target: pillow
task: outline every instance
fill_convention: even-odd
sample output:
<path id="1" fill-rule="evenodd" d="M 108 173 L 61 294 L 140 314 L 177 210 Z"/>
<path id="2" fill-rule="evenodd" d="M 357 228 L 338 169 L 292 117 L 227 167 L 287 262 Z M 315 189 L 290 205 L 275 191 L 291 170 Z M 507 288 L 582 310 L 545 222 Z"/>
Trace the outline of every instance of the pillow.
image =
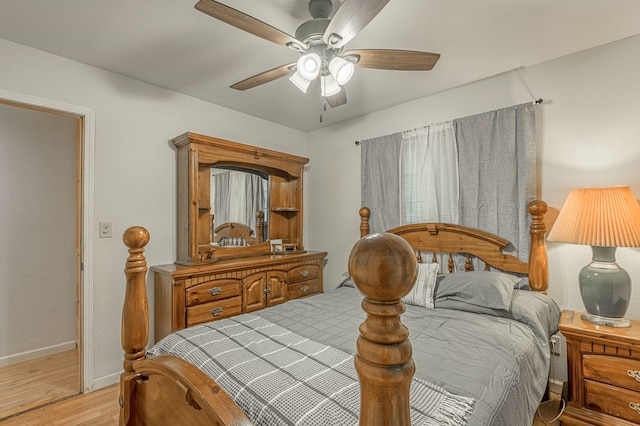
<path id="1" fill-rule="evenodd" d="M 440 268 L 439 263 L 430 263 L 428 264 L 418 264 L 418 275 L 415 283 L 412 289 L 403 299 L 404 302 L 410 305 L 419 306 L 434 309 L 434 291 L 436 283 L 436 278 Z"/>
<path id="2" fill-rule="evenodd" d="M 509 310 L 514 290 L 514 285 L 515 287 L 522 278 L 497 271 L 472 271 L 470 272 L 458 273 L 443 275 L 439 276 L 435 288 L 435 300 L 451 299 L 492 309 Z"/>
<path id="3" fill-rule="evenodd" d="M 512 297 L 511 308 L 509 311 L 500 309 L 493 309 L 471 304 L 456 300 L 450 299 L 442 299 L 434 301 L 436 309 L 448 309 L 483 314 L 498 317 L 512 319 L 530 326 L 536 334 L 543 340 L 548 341 L 552 335 L 558 331 L 558 325 L 561 311 L 555 301 L 546 295 L 527 290 L 515 289 Z"/>

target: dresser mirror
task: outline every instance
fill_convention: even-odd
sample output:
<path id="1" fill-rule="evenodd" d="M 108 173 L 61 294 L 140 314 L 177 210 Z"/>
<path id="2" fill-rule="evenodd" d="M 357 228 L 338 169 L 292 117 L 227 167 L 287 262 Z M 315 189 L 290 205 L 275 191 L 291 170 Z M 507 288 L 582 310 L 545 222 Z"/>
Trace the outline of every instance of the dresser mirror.
<path id="1" fill-rule="evenodd" d="M 211 244 L 220 247 L 242 247 L 264 242 L 269 240 L 269 219 L 269 184 L 268 175 L 259 171 L 245 169 L 240 167 L 218 165 L 210 168 L 211 173 L 210 188 L 211 214 Z"/>
<path id="2" fill-rule="evenodd" d="M 283 247 L 292 248 L 296 252 L 304 251 L 302 231 L 303 186 L 302 182 L 304 165 L 309 162 L 307 158 L 192 133 L 186 133 L 171 140 L 177 149 L 177 264 L 188 265 L 214 262 L 224 259 L 269 254 L 273 251 L 270 241 L 278 240 Z M 233 186 L 221 184 L 225 180 L 236 180 Z"/>

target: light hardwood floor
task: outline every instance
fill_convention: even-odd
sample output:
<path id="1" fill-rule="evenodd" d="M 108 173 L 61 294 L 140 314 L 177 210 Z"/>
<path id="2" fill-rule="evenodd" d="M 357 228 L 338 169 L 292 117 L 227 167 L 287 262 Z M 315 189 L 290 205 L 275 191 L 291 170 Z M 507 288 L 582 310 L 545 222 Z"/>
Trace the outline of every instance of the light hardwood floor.
<path id="1" fill-rule="evenodd" d="M 116 384 L 87 394 L 76 396 L 21 415 L 4 421 L 0 421 L 0 425 L 5 426 L 86 426 L 90 425 L 101 426 L 114 426 L 118 424 L 119 409 L 118 404 L 119 386 Z M 544 420 L 552 419 L 557 415 L 558 403 L 544 404 L 540 411 Z M 544 423 L 537 414 L 532 426 L 560 425 L 558 421 L 551 423 Z M 559 396 L 552 393 L 552 399 L 558 401 Z"/>
<path id="2" fill-rule="evenodd" d="M 71 350 L 7 366 L 0 367 L 0 420 L 20 412 L 29 410 L 73 395 L 77 395 L 80 391 L 79 372 L 79 350 Z"/>

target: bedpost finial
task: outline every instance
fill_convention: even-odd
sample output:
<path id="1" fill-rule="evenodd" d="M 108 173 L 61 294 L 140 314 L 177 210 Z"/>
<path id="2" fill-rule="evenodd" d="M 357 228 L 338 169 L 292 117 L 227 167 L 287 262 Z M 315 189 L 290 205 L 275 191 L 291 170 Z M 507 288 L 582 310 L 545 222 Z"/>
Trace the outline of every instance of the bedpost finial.
<path id="1" fill-rule="evenodd" d="M 528 208 L 529 214 L 533 216 L 542 215 L 546 214 L 547 210 L 548 210 L 548 206 L 546 202 L 542 200 L 533 200 L 528 204 Z"/>
<path id="2" fill-rule="evenodd" d="M 150 236 L 148 231 L 146 228 L 139 226 L 134 226 L 127 228 L 123 234 L 122 239 L 124 243 L 128 248 L 133 249 L 139 249 L 143 248 L 148 244 Z"/>
<path id="3" fill-rule="evenodd" d="M 369 218 L 370 216 L 370 209 L 367 207 L 361 207 L 359 211 L 359 216 L 360 214 L 361 218 Z"/>
<path id="4" fill-rule="evenodd" d="M 412 249 L 408 242 L 399 236 L 388 233 L 375 233 L 362 238 L 354 245 L 349 258 L 348 269 L 356 285 L 365 295 L 368 299 L 383 302 L 397 301 L 407 294 L 411 289 L 417 276 L 417 262 Z"/>

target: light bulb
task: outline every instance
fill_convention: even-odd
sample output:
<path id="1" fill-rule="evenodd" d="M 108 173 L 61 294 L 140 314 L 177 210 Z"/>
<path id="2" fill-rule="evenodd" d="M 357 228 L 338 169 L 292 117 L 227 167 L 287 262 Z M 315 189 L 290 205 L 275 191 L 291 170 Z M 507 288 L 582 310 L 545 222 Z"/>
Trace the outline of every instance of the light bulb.
<path id="1" fill-rule="evenodd" d="M 301 76 L 308 80 L 312 80 L 316 78 L 319 74 L 322 64 L 320 56 L 316 53 L 309 53 L 300 57 L 297 62 L 297 70 Z"/>

